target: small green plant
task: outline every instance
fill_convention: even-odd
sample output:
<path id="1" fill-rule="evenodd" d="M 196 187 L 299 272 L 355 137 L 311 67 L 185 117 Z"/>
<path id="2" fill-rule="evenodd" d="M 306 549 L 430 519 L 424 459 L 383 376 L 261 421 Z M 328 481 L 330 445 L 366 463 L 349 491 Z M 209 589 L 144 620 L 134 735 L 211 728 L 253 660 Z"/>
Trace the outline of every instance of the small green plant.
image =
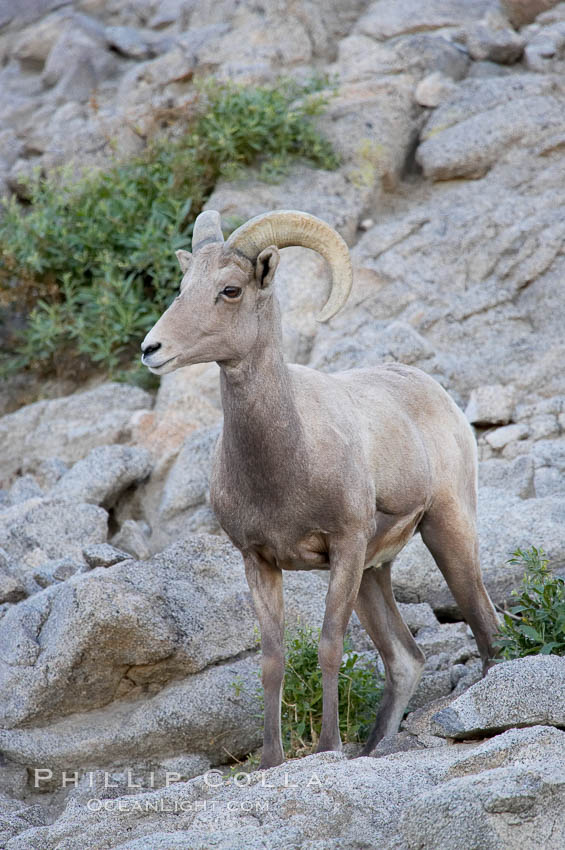
<path id="1" fill-rule="evenodd" d="M 317 130 L 310 118 L 324 109 L 323 80 L 317 79 L 303 86 L 284 80 L 276 86 L 248 88 L 212 81 L 200 87 L 196 112 L 187 120 L 182 137 L 161 136 L 152 140 L 140 156 L 115 164 L 106 171 L 87 174 L 77 181 L 65 172 L 46 178 L 36 177 L 29 185 L 30 201 L 25 209 L 15 198 L 5 201 L 0 212 L 0 305 L 16 304 L 30 310 L 23 334 L 3 360 L 4 372 L 30 367 L 49 372 L 78 359 L 106 370 L 114 376 L 135 374 L 126 368 L 144 335 L 170 301 L 179 283 L 179 272 L 173 251 L 180 248 L 190 249 L 193 223 L 220 177 L 234 178 L 247 166 L 256 165 L 264 178 L 277 179 L 295 158 L 302 158 L 321 168 L 334 168 L 338 162 L 329 142 Z"/>
<path id="2" fill-rule="evenodd" d="M 496 642 L 501 651 L 501 659 L 506 660 L 540 653 L 547 654 L 565 655 L 565 581 L 551 572 L 543 550 L 533 546 L 527 550 L 517 549 L 507 563 L 514 565 L 523 565 L 525 570 L 520 589 L 513 591 L 512 595 L 516 598 L 516 603 L 505 612 Z"/>
<path id="3" fill-rule="evenodd" d="M 306 626 L 298 626 L 294 631 L 286 633 L 286 663 L 282 702 L 282 729 L 283 743 L 288 757 L 306 756 L 314 748 L 320 735 L 322 719 L 322 676 L 318 661 L 319 633 Z M 344 645 L 344 655 L 338 678 L 340 731 L 344 743 L 364 741 L 375 719 L 378 704 L 382 691 L 381 679 L 374 665 L 367 666 L 352 649 L 350 640 L 346 638 Z"/>

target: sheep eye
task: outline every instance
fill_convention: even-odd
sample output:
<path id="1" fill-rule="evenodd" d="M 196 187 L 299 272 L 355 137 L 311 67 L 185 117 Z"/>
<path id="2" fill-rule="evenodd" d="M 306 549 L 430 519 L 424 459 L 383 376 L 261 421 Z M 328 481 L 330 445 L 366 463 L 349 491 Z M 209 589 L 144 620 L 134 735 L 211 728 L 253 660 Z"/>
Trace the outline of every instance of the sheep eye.
<path id="1" fill-rule="evenodd" d="M 226 298 L 231 299 L 235 299 L 239 297 L 242 291 L 240 287 L 232 286 L 227 286 L 222 290 L 221 294 L 225 296 Z"/>

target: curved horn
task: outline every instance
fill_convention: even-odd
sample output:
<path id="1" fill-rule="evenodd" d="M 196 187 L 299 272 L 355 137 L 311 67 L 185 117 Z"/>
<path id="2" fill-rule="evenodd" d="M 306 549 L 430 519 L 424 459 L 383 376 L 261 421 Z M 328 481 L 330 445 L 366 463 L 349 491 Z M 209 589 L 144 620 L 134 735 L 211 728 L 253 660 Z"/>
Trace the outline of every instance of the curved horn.
<path id="1" fill-rule="evenodd" d="M 221 225 L 220 215 L 217 211 L 211 210 L 202 212 L 198 215 L 194 223 L 192 241 L 192 251 L 195 253 L 206 244 L 224 241 Z"/>
<path id="2" fill-rule="evenodd" d="M 329 298 L 318 317 L 318 321 L 327 321 L 343 307 L 351 290 L 352 282 L 352 270 L 348 247 L 342 237 L 325 222 L 308 213 L 292 210 L 278 210 L 255 216 L 233 232 L 226 242 L 227 246 L 241 253 L 254 262 L 261 251 L 270 245 L 274 245 L 280 248 L 291 246 L 302 246 L 314 250 L 323 256 L 331 267 L 332 275 L 332 286 Z"/>

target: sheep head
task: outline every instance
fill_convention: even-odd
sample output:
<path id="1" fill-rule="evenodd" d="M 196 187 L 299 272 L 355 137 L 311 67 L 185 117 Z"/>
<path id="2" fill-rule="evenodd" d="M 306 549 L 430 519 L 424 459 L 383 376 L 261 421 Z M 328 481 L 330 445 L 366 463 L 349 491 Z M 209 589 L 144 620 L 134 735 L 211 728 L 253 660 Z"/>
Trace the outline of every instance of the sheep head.
<path id="1" fill-rule="evenodd" d="M 351 264 L 347 244 L 328 224 L 304 212 L 279 210 L 257 216 L 239 228 L 224 242 L 218 213 L 212 210 L 201 213 L 196 220 L 193 233 L 193 253 L 176 251 L 183 276 L 179 294 L 148 334 L 142 344 L 142 362 L 155 374 L 164 374 L 182 366 L 205 362 L 238 362 L 248 354 L 256 341 L 262 313 L 261 306 L 272 297 L 272 283 L 279 260 L 278 248 L 294 245 L 311 248 L 325 257 L 331 267 L 333 284 L 329 298 L 319 317 L 319 321 L 326 321 L 341 309 L 349 294 L 352 282 Z"/>

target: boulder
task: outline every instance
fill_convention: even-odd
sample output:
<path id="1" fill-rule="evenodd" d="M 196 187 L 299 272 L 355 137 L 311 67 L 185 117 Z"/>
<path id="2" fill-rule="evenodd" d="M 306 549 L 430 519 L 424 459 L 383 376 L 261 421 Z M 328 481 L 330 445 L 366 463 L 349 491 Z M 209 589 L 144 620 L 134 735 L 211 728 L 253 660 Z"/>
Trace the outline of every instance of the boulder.
<path id="1" fill-rule="evenodd" d="M 503 449 L 511 443 L 517 441 L 526 439 L 529 435 L 529 428 L 525 423 L 514 424 L 494 429 L 485 435 L 485 439 L 492 449 L 497 450 Z"/>
<path id="2" fill-rule="evenodd" d="M 12 838 L 23 830 L 46 824 L 48 820 L 47 814 L 45 810 L 41 805 L 37 804 L 28 805 L 19 800 L 14 800 L 4 794 L 0 794 L 0 840 L 3 846 Z"/>
<path id="3" fill-rule="evenodd" d="M 378 0 L 372 3 L 356 25 L 356 29 L 376 39 L 383 40 L 410 33 L 457 28 L 466 23 L 480 18 L 487 10 L 490 4 L 487 0 L 480 0 L 471 4 L 467 3 L 462 0 L 430 0 L 424 5 L 415 0 Z"/>
<path id="4" fill-rule="evenodd" d="M 418 630 L 416 638 L 418 645 L 425 655 L 427 660 L 439 654 L 447 655 L 449 666 L 464 662 L 473 657 L 478 656 L 478 651 L 470 630 L 463 621 L 455 623 L 445 623 L 432 626 L 426 626 Z"/>
<path id="5" fill-rule="evenodd" d="M 485 427 L 495 425 L 507 425 L 511 420 L 514 407 L 515 393 L 513 386 L 487 385 L 476 388 L 472 393 L 465 412 L 467 419 L 476 426 Z"/>
<path id="6" fill-rule="evenodd" d="M 401 818 L 400 828 L 407 847 L 411 850 L 449 847 L 460 850 L 473 846 L 494 850 L 505 847 L 536 846 L 539 835 L 547 835 L 543 845 L 557 850 L 565 837 L 565 819 L 563 815 L 563 780 L 557 749 L 563 745 L 563 732 L 536 727 L 532 729 L 512 730 L 489 741 L 463 755 L 445 774 L 445 781 L 418 797 L 414 806 L 407 807 Z"/>
<path id="7" fill-rule="evenodd" d="M 151 472 L 152 464 L 149 452 L 142 448 L 119 445 L 96 446 L 86 457 L 79 461 L 59 479 L 50 492 L 50 496 L 64 499 L 90 503 L 110 508 L 115 502 L 122 492 L 131 486 L 144 480 Z"/>
<path id="8" fill-rule="evenodd" d="M 42 497 L 44 494 L 35 477 L 31 475 L 23 475 L 15 480 L 9 492 L 9 504 L 15 505 L 33 498 Z"/>
<path id="9" fill-rule="evenodd" d="M 26 829 L 8 843 L 7 850 L 26 850 L 31 846 L 46 850 L 64 846 L 70 850 L 77 850 L 86 843 L 135 850 L 211 846 L 226 850 L 264 846 L 277 850 L 309 843 L 331 848 L 354 846 L 373 848 L 395 846 L 432 850 L 478 846 L 491 850 L 520 846 L 538 846 L 540 834 L 549 850 L 560 850 L 565 834 L 562 758 L 565 734 L 562 730 L 539 728 L 512 730 L 476 746 L 458 745 L 421 749 L 374 758 L 347 759 L 340 753 L 324 753 L 289 762 L 268 771 L 223 778 L 218 772 L 209 772 L 186 783 L 176 782 L 168 787 L 114 797 L 115 790 L 100 788 L 96 804 L 89 803 L 93 793 L 76 795 L 53 824 Z"/>
<path id="10" fill-rule="evenodd" d="M 553 74 L 561 74 L 565 65 L 565 20 L 563 18 L 552 25 L 540 27 L 535 25 L 530 28 L 528 40 L 524 52 L 524 66 L 530 71 Z"/>
<path id="11" fill-rule="evenodd" d="M 259 841 L 276 850 L 310 841 L 322 842 L 329 848 L 338 840 L 343 844 L 361 843 L 367 846 L 367 836 L 371 836 L 371 848 L 385 844 L 396 828 L 393 824 L 402 808 L 414 797 L 434 784 L 422 768 L 415 767 L 413 762 L 388 764 L 386 759 L 361 759 L 349 761 L 339 753 L 325 753 L 288 763 L 265 774 L 255 773 L 239 786 L 213 774 L 151 793 L 148 799 L 154 799 L 161 811 L 158 827 L 153 820 L 134 813 L 133 798 L 124 798 L 126 810 L 118 814 L 118 808 L 110 805 L 103 819 L 90 813 L 86 805 L 67 811 L 52 829 L 38 828 L 13 840 L 14 849 L 25 840 L 44 850 L 64 841 L 74 850 L 81 836 L 88 835 L 90 843 L 101 844 L 111 841 L 116 845 L 125 841 L 132 847 L 153 846 L 183 847 L 215 844 L 223 850 L 255 846 Z M 182 799 L 186 802 L 209 801 L 198 814 L 180 811 L 174 801 Z M 256 812 L 261 808 L 261 819 L 247 812 Z"/>
<path id="12" fill-rule="evenodd" d="M 135 698 L 170 681 L 194 673 L 257 648 L 256 620 L 240 555 L 227 541 L 205 535 L 194 535 L 168 548 L 150 561 L 141 563 L 129 560 L 79 573 L 38 593 L 10 609 L 0 622 L 0 682 L 4 694 L 0 725 L 9 728 L 26 723 L 46 722 L 77 712 L 90 711 L 122 697 Z M 285 584 L 287 623 L 299 619 L 315 627 L 321 626 L 326 586 L 318 574 L 290 574 Z M 90 505 L 89 510 L 102 511 Z"/>
<path id="13" fill-rule="evenodd" d="M 68 557 L 47 560 L 43 562 L 39 568 L 33 571 L 32 575 L 33 579 L 39 587 L 43 588 L 47 587 L 56 582 L 64 581 L 76 573 L 84 569 L 84 562 Z"/>
<path id="14" fill-rule="evenodd" d="M 183 30 L 187 28 L 190 14 L 193 9 L 192 0 L 164 0 L 157 4 L 150 2 L 145 4 L 148 9 L 149 19 L 147 22 L 149 27 L 156 30 L 162 29 L 178 22 Z"/>
<path id="15" fill-rule="evenodd" d="M 53 46 L 62 33 L 69 25 L 72 14 L 70 10 L 63 8 L 45 16 L 35 23 L 20 32 L 12 48 L 12 54 L 25 67 L 37 70 L 42 68 Z"/>
<path id="16" fill-rule="evenodd" d="M 131 436 L 129 424 L 133 411 L 152 408 L 153 400 L 149 394 L 138 388 L 124 384 L 107 383 L 86 392 L 47 401 L 39 401 L 0 418 L 0 461 L 1 478 L 6 482 L 24 465 L 29 473 L 47 459 L 57 458 L 66 463 L 72 463 L 82 458 L 96 446 L 125 441 Z"/>
<path id="17" fill-rule="evenodd" d="M 537 496 L 553 495 L 550 493 L 540 492 L 534 483 L 536 472 L 534 459 L 529 453 L 518 457 L 511 461 L 495 458 L 479 462 L 479 485 L 483 487 L 494 487 L 524 499 L 528 499 Z"/>
<path id="18" fill-rule="evenodd" d="M 37 726 L 20 729 L 0 730 L 0 751 L 13 762 L 57 772 L 80 769 L 81 773 L 94 768 L 128 766 L 135 774 L 135 766 L 149 759 L 160 761 L 187 753 L 206 757 L 216 763 L 224 762 L 232 756 L 239 757 L 258 747 L 262 737 L 260 714 L 260 681 L 258 660 L 256 656 L 229 662 L 183 678 L 141 698 L 116 700 L 103 707 Z"/>
<path id="19" fill-rule="evenodd" d="M 335 70 L 343 80 L 349 83 L 357 81 L 371 81 L 386 74 L 384 81 L 391 89 L 394 81 L 385 78 L 398 74 L 401 84 L 410 81 L 412 85 L 431 73 L 437 72 L 453 80 L 459 80 L 466 76 L 470 61 L 467 53 L 446 38 L 421 33 L 405 36 L 383 43 L 375 41 L 366 35 L 354 33 L 340 42 Z"/>
<path id="20" fill-rule="evenodd" d="M 116 59 L 109 51 L 104 50 L 104 30 L 98 31 L 91 29 L 87 30 L 77 22 L 70 25 L 61 32 L 50 51 L 46 61 L 42 76 L 44 84 L 50 87 L 61 81 L 68 72 L 70 66 L 80 68 L 87 64 L 91 68 L 95 84 L 112 75 L 116 69 Z"/>
<path id="21" fill-rule="evenodd" d="M 489 735 L 508 728 L 541 725 L 565 727 L 565 659 L 558 656 L 539 655 L 521 658 L 495 665 L 485 678 L 470 688 L 447 707 L 438 712 L 434 717 L 436 734 L 455 739 Z"/>
<path id="22" fill-rule="evenodd" d="M 132 27 L 124 26 L 108 26 L 105 30 L 105 37 L 109 46 L 120 54 L 127 58 L 136 59 L 146 59 L 155 55 L 156 51 L 153 46 L 157 43 L 153 33 L 150 32 L 144 33 Z"/>
<path id="23" fill-rule="evenodd" d="M 535 466 L 535 491 L 537 496 L 542 497 L 552 495 L 561 495 L 565 493 L 565 439 L 540 440 L 535 443 L 532 450 Z"/>
<path id="24" fill-rule="evenodd" d="M 325 113 L 316 122 L 341 158 L 341 172 L 357 190 L 357 205 L 361 211 L 378 201 L 382 191 L 391 189 L 397 184 L 404 170 L 407 159 L 415 143 L 421 123 L 420 111 L 413 103 L 413 81 L 408 75 L 400 73 L 390 77 L 379 77 L 367 80 L 352 71 L 330 102 Z"/>
<path id="25" fill-rule="evenodd" d="M 129 560 L 130 556 L 128 553 L 122 551 L 109 544 L 105 543 L 91 545 L 84 547 L 82 551 L 83 557 L 90 568 L 101 567 L 108 567 L 125 560 Z"/>
<path id="26" fill-rule="evenodd" d="M 149 532 L 147 524 L 138 522 L 132 519 L 128 519 L 122 525 L 119 531 L 113 536 L 111 541 L 113 546 L 118 549 L 123 549 L 139 560 L 146 560 L 150 555 L 150 551 L 147 538 Z"/>
<path id="27" fill-rule="evenodd" d="M 206 204 L 206 208 L 218 210 L 226 223 L 231 219 L 238 224 L 261 212 L 280 208 L 299 209 L 322 218 L 339 232 L 349 244 L 353 241 L 361 214 L 359 207 L 359 189 L 339 171 L 324 171 L 311 168 L 305 165 L 295 165 L 280 183 L 266 183 L 251 173 L 243 179 L 227 182 L 220 181 Z M 305 195 L 304 188 L 307 184 L 309 190 Z M 367 198 L 366 187 L 363 192 Z"/>
<path id="28" fill-rule="evenodd" d="M 105 510 L 97 506 L 55 498 L 33 498 L 8 508 L 0 513 L 0 545 L 8 555 L 10 561 L 17 564 L 22 577 L 48 560 L 66 557 L 76 558 L 82 564 L 82 546 L 92 543 L 102 543 L 106 541 L 108 516 Z"/>
<path id="29" fill-rule="evenodd" d="M 443 101 L 453 95 L 454 89 L 454 83 L 447 77 L 438 72 L 433 72 L 421 80 L 416 87 L 414 94 L 417 102 L 422 106 L 430 108 L 435 108 Z"/>
<path id="30" fill-rule="evenodd" d="M 465 32 L 465 40 L 470 56 L 477 61 L 490 61 L 509 65 L 518 61 L 523 54 L 525 43 L 525 38 L 517 33 L 509 26 L 506 18 L 502 15 L 491 11 L 483 19 L 468 26 Z"/>
<path id="31" fill-rule="evenodd" d="M 49 491 L 60 479 L 68 470 L 68 466 L 58 458 L 48 458 L 38 463 L 32 460 L 29 461 L 30 466 L 34 471 L 33 478 L 44 491 Z M 27 477 L 27 469 L 26 464 L 22 464 L 22 470 L 24 473 L 24 477 Z"/>
<path id="32" fill-rule="evenodd" d="M 546 139 L 547 155 L 533 155 L 528 148 L 507 149 L 493 172 L 479 181 L 452 180 L 437 188 L 426 182 L 410 184 L 410 199 L 393 202 L 390 212 L 360 238 L 352 252 L 355 268 L 354 288 L 345 309 L 317 332 L 310 364 L 331 370 L 376 362 L 375 340 L 392 320 L 407 325 L 424 340 L 421 358 L 415 357 L 410 361 L 441 381 L 462 407 L 467 405 L 471 392 L 481 385 L 514 385 L 517 400 L 559 397 L 565 390 L 565 382 L 560 364 L 563 354 L 559 281 L 565 272 L 565 260 L 561 253 L 565 228 L 556 211 L 565 203 L 561 179 L 562 161 Z M 434 113 L 446 108 L 445 122 L 465 105 L 464 97 L 444 102 Z M 551 81 L 520 74 L 507 79 L 528 78 L 527 87 L 541 85 L 540 93 Z M 499 80 L 474 81 L 487 105 L 491 85 Z M 517 171 L 529 185 L 528 193 L 518 189 L 515 178 Z M 348 349 L 356 353 L 354 357 L 344 356 Z"/>
<path id="33" fill-rule="evenodd" d="M 7 128 L 0 131 L 0 168 L 5 172 L 9 171 L 19 158 L 22 152 L 22 145 L 20 140 L 12 128 Z"/>
<path id="34" fill-rule="evenodd" d="M 564 88 L 557 80 L 550 78 L 540 79 L 522 74 L 484 80 L 467 80 L 460 84 L 456 93 L 432 113 L 423 132 L 416 156 L 426 176 L 433 180 L 449 180 L 455 178 L 481 178 L 494 164 L 507 155 L 514 145 L 527 147 L 543 141 L 550 135 L 563 131 L 565 125 L 563 116 Z"/>
<path id="35" fill-rule="evenodd" d="M 159 508 L 159 520 L 166 520 L 186 510 L 203 504 L 208 500 L 210 472 L 213 454 L 221 429 L 217 426 L 205 429 L 199 429 L 187 438 L 166 480 Z"/>
<path id="36" fill-rule="evenodd" d="M 53 94 L 55 103 L 67 105 L 72 102 L 83 103 L 89 100 L 96 89 L 100 81 L 97 69 L 92 59 L 75 57 L 61 74 Z M 51 167 L 57 164 L 57 158 L 47 157 L 45 164 Z"/>
<path id="37" fill-rule="evenodd" d="M 2 571 L 0 573 L 0 604 L 17 602 L 26 597 L 26 591 L 24 586 L 21 581 L 9 574 Z"/>
<path id="38" fill-rule="evenodd" d="M 421 367 L 431 362 L 435 352 L 430 343 L 409 324 L 402 321 L 387 322 L 374 320 L 368 311 L 362 309 L 337 318 L 326 328 L 320 331 L 314 342 L 310 365 L 323 371 L 335 371 L 379 365 L 384 362 L 400 362 Z M 351 335 L 344 332 L 348 322 L 352 331 Z"/>

